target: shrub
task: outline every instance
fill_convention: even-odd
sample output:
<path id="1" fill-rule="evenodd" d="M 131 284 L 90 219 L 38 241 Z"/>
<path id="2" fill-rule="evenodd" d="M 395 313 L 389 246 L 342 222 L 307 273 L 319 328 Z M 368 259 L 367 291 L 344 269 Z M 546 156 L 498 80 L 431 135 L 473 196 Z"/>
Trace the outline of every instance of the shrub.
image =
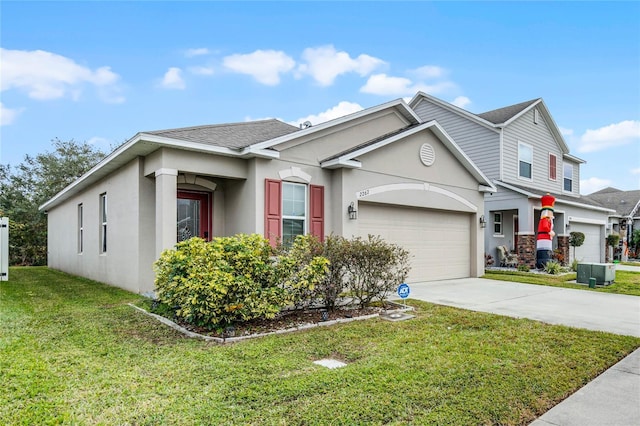
<path id="1" fill-rule="evenodd" d="M 346 267 L 348 274 L 348 288 L 351 294 L 358 302 L 361 307 L 368 305 L 371 301 L 377 299 L 381 301 L 401 283 L 405 280 L 410 269 L 409 262 L 409 252 L 400 246 L 386 242 L 378 236 L 369 235 L 366 240 L 357 237 L 349 241 L 346 260 Z"/>
<path id="2" fill-rule="evenodd" d="M 565 263 L 565 257 L 561 250 L 559 249 L 555 249 L 553 252 L 553 259 L 555 259 L 558 263 L 563 264 Z"/>
<path id="3" fill-rule="evenodd" d="M 307 289 L 323 279 L 326 268 L 326 259 L 308 259 L 304 254 L 308 248 L 294 243 L 290 253 L 283 253 L 273 260 L 271 247 L 267 240 L 257 234 L 249 235 L 240 234 L 233 237 L 218 237 L 208 243 L 197 237 L 177 244 L 175 249 L 164 251 L 154 265 L 156 273 L 156 292 L 159 300 L 174 308 L 177 317 L 189 323 L 210 328 L 258 318 L 274 318 L 283 306 L 296 301 Z"/>
<path id="4" fill-rule="evenodd" d="M 326 308 L 331 310 L 334 309 L 337 301 L 346 286 L 346 278 L 348 271 L 347 267 L 349 262 L 349 251 L 351 246 L 349 241 L 343 237 L 331 235 L 325 238 L 322 255 L 329 260 L 328 273 L 323 281 L 318 284 L 316 294 Z"/>
<path id="5" fill-rule="evenodd" d="M 606 239 L 608 245 L 613 247 L 617 247 L 620 239 L 620 236 L 617 234 L 609 234 Z"/>
<path id="6" fill-rule="evenodd" d="M 493 265 L 495 262 L 491 254 L 485 253 L 484 255 L 485 263 L 485 267 L 487 267 Z"/>
<path id="7" fill-rule="evenodd" d="M 517 270 L 521 272 L 528 272 L 530 271 L 530 267 L 528 265 L 524 264 L 521 264 L 517 266 Z"/>
<path id="8" fill-rule="evenodd" d="M 561 271 L 561 266 L 558 262 L 554 261 L 547 261 L 544 267 L 544 271 L 548 273 L 549 274 L 551 274 L 555 275 L 560 273 Z"/>

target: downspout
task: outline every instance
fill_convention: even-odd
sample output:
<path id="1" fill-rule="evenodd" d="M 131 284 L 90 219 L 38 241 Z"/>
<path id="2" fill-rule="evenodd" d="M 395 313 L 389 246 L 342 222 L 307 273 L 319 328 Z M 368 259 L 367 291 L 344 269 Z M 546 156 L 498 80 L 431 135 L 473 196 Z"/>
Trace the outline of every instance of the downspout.
<path id="1" fill-rule="evenodd" d="M 499 144 L 499 177 L 500 181 L 504 181 L 503 176 L 503 155 L 504 157 L 503 150 L 503 135 L 504 129 L 503 127 L 499 127 L 500 131 Z"/>

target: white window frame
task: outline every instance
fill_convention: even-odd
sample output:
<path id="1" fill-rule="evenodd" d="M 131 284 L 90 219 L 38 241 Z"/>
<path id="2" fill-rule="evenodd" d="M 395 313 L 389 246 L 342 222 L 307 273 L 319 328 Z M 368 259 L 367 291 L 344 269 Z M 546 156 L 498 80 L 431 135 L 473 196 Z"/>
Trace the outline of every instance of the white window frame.
<path id="1" fill-rule="evenodd" d="M 283 181 L 282 184 L 282 224 L 282 237 L 284 241 L 284 220 L 288 219 L 299 220 L 303 220 L 303 231 L 302 235 L 306 235 L 308 227 L 308 211 L 309 207 L 308 190 L 308 185 L 300 183 Z M 285 185 L 297 186 L 304 187 L 304 200 L 305 204 L 304 209 L 304 215 L 302 216 L 285 215 L 284 212 L 285 212 L 284 203 L 285 202 L 284 195 L 284 189 Z"/>
<path id="2" fill-rule="evenodd" d="M 504 236 L 504 220 L 503 222 L 504 217 L 502 212 L 494 212 L 493 215 L 492 219 L 493 223 L 493 232 L 494 236 L 500 236 L 500 237 Z M 496 229 L 496 225 L 500 226 L 499 227 L 499 231 L 497 233 Z M 496 218 L 500 218 L 497 221 Z"/>
<path id="3" fill-rule="evenodd" d="M 99 200 L 99 217 L 100 229 L 99 236 L 100 234 L 99 247 L 99 252 L 102 254 L 106 254 L 108 246 L 107 245 L 107 233 L 108 229 L 107 224 L 107 193 L 101 193 Z"/>
<path id="4" fill-rule="evenodd" d="M 548 177 L 550 181 L 557 181 L 558 157 L 556 154 L 550 153 L 549 154 L 548 164 L 549 168 L 548 173 Z M 551 173 L 551 157 L 555 157 L 555 166 L 556 164 L 555 171 L 555 176 L 556 177 L 552 178 Z"/>
<path id="5" fill-rule="evenodd" d="M 569 193 L 573 193 L 574 191 L 574 187 L 573 183 L 574 181 L 573 177 L 574 171 L 574 165 L 569 163 L 563 163 L 563 185 L 562 183 L 563 192 Z M 567 190 L 565 186 L 567 180 L 571 181 L 570 182 L 571 189 Z M 566 175 L 567 170 L 567 167 L 570 167 L 570 176 L 568 179 Z"/>
<path id="6" fill-rule="evenodd" d="M 539 113 L 537 109 L 537 108 L 534 109 L 533 120 L 534 124 L 538 124 L 539 120 Z"/>
<path id="7" fill-rule="evenodd" d="M 84 250 L 84 218 L 83 205 L 81 202 L 78 206 L 77 211 L 78 227 L 77 231 L 78 243 L 78 254 L 82 254 Z"/>
<path id="8" fill-rule="evenodd" d="M 533 156 L 534 152 L 533 150 L 533 146 L 519 141 L 518 144 L 518 154 L 517 175 L 519 179 L 531 181 L 533 180 Z M 522 162 L 530 164 L 530 171 L 531 177 L 522 176 L 520 172 L 520 163 Z M 531 163 L 526 162 L 521 159 L 522 148 L 526 148 L 526 149 L 530 150 L 531 156 Z"/>

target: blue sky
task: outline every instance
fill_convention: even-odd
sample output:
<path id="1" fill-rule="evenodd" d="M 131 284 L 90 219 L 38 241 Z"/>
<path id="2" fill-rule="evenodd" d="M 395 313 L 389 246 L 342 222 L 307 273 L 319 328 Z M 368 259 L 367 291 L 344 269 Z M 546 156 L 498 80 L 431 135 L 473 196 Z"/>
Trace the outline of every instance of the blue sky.
<path id="1" fill-rule="evenodd" d="M 586 194 L 610 185 L 625 190 L 640 189 L 640 2 L 232 2 L 18 2 L 0 1 L 0 163 L 18 165 L 26 155 L 51 150 L 51 139 L 87 141 L 106 151 L 142 131 L 275 117 L 294 124 L 309 120 L 314 124 L 397 98 L 410 99 L 419 89 L 476 113 L 543 97 L 573 154 L 587 161 L 581 168 L 581 193 Z"/>

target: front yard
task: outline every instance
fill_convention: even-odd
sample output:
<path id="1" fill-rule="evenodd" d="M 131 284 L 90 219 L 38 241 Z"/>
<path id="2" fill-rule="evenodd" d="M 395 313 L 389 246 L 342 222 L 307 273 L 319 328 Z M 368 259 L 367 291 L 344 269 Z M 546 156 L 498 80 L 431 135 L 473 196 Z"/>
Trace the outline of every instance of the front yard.
<path id="1" fill-rule="evenodd" d="M 640 273 L 627 271 L 617 270 L 614 283 L 606 286 L 598 286 L 594 289 L 589 288 L 588 285 L 575 283 L 576 277 L 576 272 L 559 275 L 513 271 L 495 270 L 487 270 L 483 278 L 524 283 L 544 285 L 577 289 L 640 296 Z"/>
<path id="2" fill-rule="evenodd" d="M 43 268 L 12 268 L 9 282 L 0 282 L 0 376 L 3 387 L 0 397 L 0 424 L 323 424 L 527 424 L 639 346 L 640 339 L 576 329 L 416 302 L 416 319 L 396 323 L 375 319 L 256 339 L 224 346 L 190 339 L 134 310 L 126 303 L 139 301 L 141 296 Z M 312 362 L 329 356 L 346 362 L 348 366 L 331 371 Z"/>

